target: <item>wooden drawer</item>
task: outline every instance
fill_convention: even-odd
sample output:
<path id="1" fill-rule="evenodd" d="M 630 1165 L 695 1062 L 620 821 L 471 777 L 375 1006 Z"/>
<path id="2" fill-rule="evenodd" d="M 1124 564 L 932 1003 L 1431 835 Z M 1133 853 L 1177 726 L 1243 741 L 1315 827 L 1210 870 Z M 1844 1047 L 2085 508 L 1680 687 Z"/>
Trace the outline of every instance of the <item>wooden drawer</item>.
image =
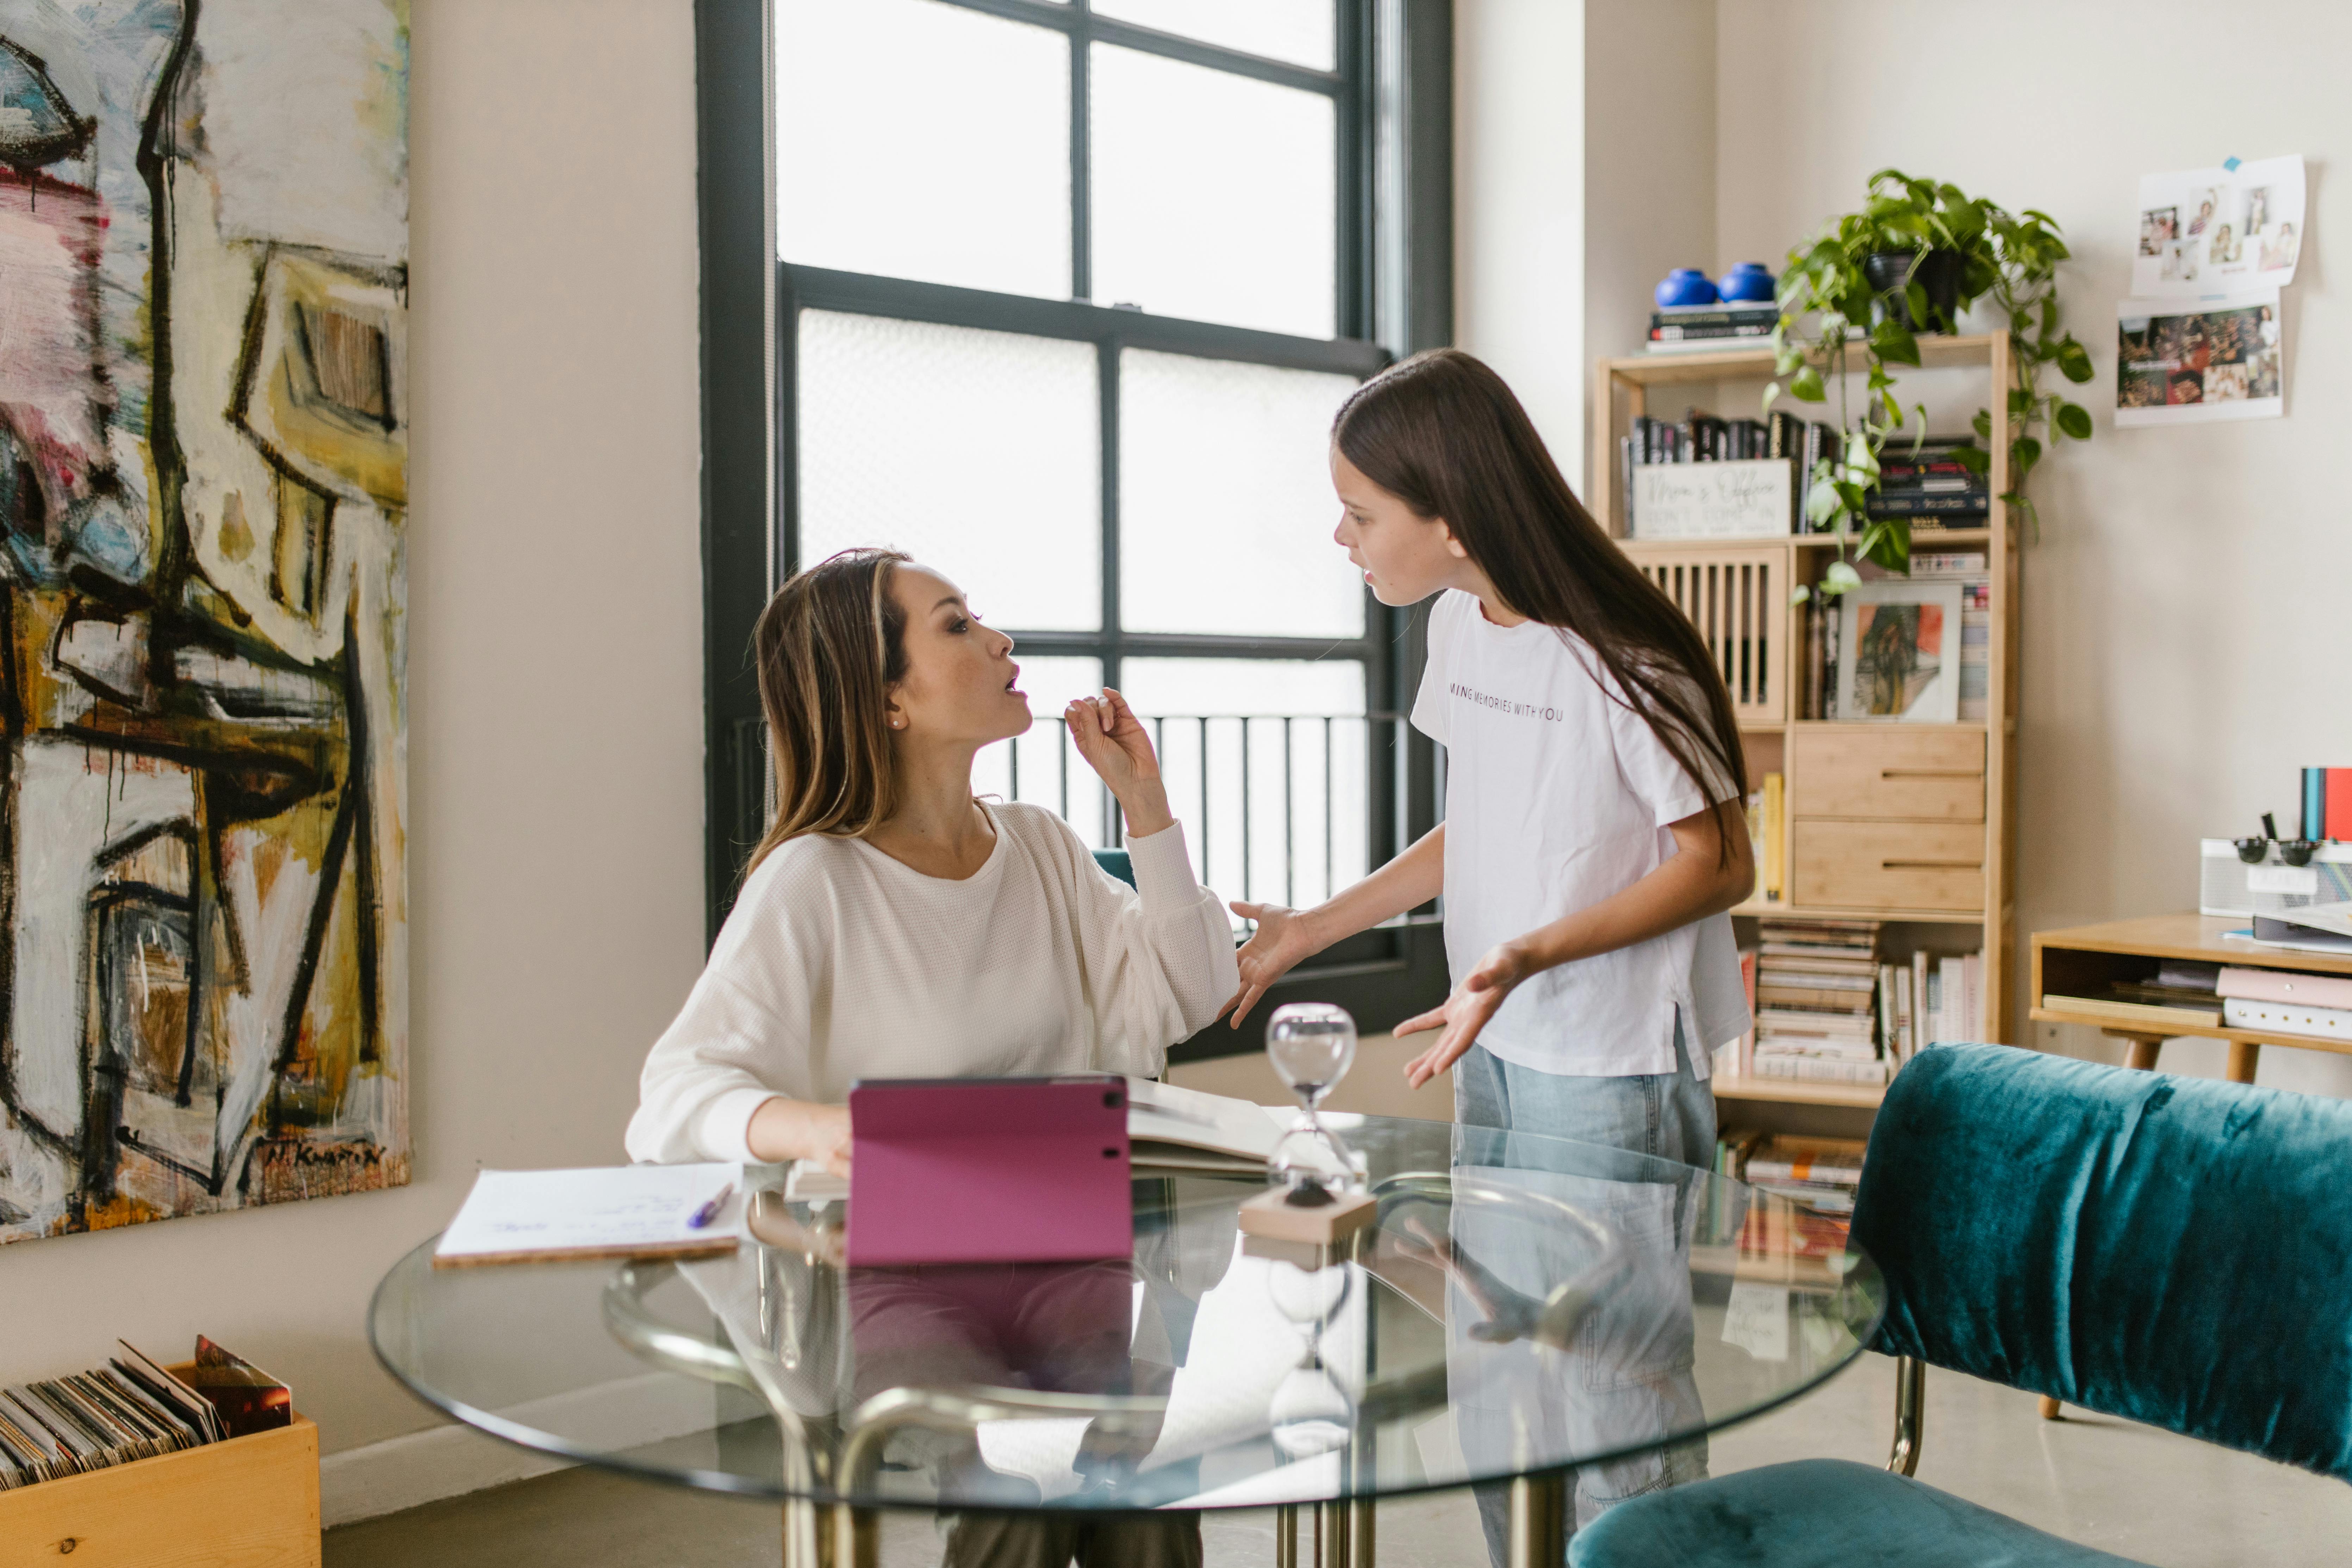
<path id="1" fill-rule="evenodd" d="M 1790 735 L 1790 816 L 1797 817 L 1843 817 L 1982 822 L 1985 809 L 1985 734 L 1979 730 L 1796 727 Z"/>
<path id="2" fill-rule="evenodd" d="M 1797 819 L 1793 826 L 1793 900 L 1797 905 L 1967 912 L 1983 909 L 1985 835 L 1981 826 L 1935 822 L 1853 822 Z"/>

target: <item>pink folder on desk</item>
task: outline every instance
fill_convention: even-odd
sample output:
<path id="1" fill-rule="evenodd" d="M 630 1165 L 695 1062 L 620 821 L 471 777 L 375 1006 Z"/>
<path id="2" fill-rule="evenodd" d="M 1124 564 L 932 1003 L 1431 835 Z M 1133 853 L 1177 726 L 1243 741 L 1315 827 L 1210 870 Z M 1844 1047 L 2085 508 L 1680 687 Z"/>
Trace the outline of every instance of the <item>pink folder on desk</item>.
<path id="1" fill-rule="evenodd" d="M 1128 1257 L 1133 1248 L 1126 1085 L 1113 1075 L 1075 1075 L 1067 1077 L 860 1081 L 849 1095 L 853 1136 L 846 1260 L 853 1266 L 1080 1260 Z"/>

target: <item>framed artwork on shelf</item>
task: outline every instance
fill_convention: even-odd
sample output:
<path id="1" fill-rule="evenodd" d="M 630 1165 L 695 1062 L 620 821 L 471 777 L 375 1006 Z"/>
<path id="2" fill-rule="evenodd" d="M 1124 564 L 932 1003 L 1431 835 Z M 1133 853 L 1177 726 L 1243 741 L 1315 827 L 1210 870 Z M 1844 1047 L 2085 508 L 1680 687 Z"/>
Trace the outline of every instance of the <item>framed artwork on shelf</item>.
<path id="1" fill-rule="evenodd" d="M 1867 582 L 1848 590 L 1837 600 L 1843 657 L 1838 672 L 1837 715 L 1843 719 L 1930 723 L 1958 720 L 1963 589 L 1958 582 L 1918 582 L 1891 579 Z"/>

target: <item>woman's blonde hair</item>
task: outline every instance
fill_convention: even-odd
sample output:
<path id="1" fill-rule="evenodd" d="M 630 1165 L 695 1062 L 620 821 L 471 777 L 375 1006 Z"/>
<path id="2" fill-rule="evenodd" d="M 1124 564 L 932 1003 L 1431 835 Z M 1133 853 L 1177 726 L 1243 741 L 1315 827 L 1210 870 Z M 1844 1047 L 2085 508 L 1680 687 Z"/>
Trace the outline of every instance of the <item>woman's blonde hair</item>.
<path id="1" fill-rule="evenodd" d="M 805 834 L 863 837 L 887 819 L 897 805 L 894 756 L 887 720 L 888 690 L 907 674 L 903 612 L 889 590 L 896 567 L 911 560 L 900 552 L 863 548 L 841 552 L 793 576 L 777 590 L 759 619 L 753 637 L 757 676 L 768 731 L 775 791 L 775 816 L 744 868 L 747 875 L 781 844 Z"/>

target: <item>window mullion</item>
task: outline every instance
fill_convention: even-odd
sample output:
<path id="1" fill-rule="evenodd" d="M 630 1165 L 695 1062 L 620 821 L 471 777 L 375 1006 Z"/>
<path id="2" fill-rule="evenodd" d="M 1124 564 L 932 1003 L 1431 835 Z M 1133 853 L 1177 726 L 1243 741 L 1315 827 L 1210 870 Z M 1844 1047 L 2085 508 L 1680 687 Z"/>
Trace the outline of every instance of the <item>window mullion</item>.
<path id="1" fill-rule="evenodd" d="M 1090 15 L 1083 0 L 1073 0 L 1076 22 L 1070 32 L 1070 195 L 1072 242 L 1071 290 L 1074 300 L 1090 300 L 1092 297 L 1091 254 Z"/>
<path id="2" fill-rule="evenodd" d="M 1103 679 L 1106 687 L 1122 687 L 1122 627 L 1120 593 L 1119 475 L 1119 384 L 1120 342 L 1117 337 L 1106 337 L 1097 344 L 1100 404 L 1101 534 Z M 1114 847 L 1123 843 L 1123 826 L 1116 805 L 1107 805 L 1108 838 Z"/>

